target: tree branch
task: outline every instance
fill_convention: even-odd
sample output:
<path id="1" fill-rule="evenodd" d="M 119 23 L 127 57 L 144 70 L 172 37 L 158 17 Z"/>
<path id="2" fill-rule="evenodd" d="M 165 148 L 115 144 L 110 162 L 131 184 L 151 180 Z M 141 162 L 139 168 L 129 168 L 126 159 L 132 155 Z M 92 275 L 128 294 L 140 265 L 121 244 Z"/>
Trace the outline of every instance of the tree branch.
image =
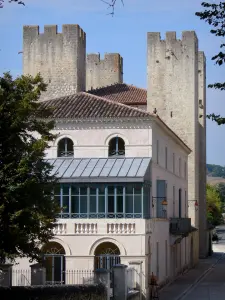
<path id="1" fill-rule="evenodd" d="M 194 14 L 200 18 L 200 19 L 205 21 L 211 28 L 209 32 L 218 37 L 223 38 L 225 37 L 225 2 L 223 2 L 222 1 L 217 4 L 204 2 L 201 4 L 204 9 L 205 10 L 201 12 L 197 12 Z M 212 57 L 212 59 L 218 66 L 222 66 L 225 62 L 225 44 L 223 41 L 220 46 L 220 50 L 217 54 Z M 212 120 L 213 121 L 214 121 L 219 125 L 225 124 L 225 117 L 221 117 L 220 115 L 216 115 L 212 113 L 213 114 L 207 115 L 207 118 Z M 218 82 L 211 84 L 208 85 L 209 88 L 219 89 L 217 90 L 225 91 L 225 82 L 221 81 L 223 82 Z"/>
<path id="2" fill-rule="evenodd" d="M 110 15 L 114 16 L 116 3 L 117 3 L 117 0 L 107 0 L 109 1 L 105 0 L 100 0 L 107 5 L 108 5 L 108 9 L 109 9 L 112 11 L 108 14 L 112 14 Z M 120 0 L 122 4 L 123 6 L 124 4 L 124 0 Z"/>
<path id="3" fill-rule="evenodd" d="M 25 3 L 23 1 L 19 0 L 8 0 L 9 4 L 10 3 L 14 2 L 18 4 L 26 6 L 25 5 Z M 5 0 L 0 0 L 0 8 L 3 8 Z"/>

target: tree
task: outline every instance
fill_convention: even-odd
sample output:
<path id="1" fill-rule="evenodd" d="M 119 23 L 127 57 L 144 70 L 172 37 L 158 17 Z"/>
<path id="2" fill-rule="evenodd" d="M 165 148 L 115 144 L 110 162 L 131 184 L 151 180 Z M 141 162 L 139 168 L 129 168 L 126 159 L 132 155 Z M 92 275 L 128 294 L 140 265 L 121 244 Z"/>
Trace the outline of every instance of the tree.
<path id="1" fill-rule="evenodd" d="M 206 9 L 202 12 L 196 12 L 196 15 L 209 24 L 209 25 L 213 28 L 209 31 L 216 36 L 224 38 L 225 36 L 225 2 L 221 2 L 218 4 L 203 2 L 201 5 Z M 223 41 L 220 46 L 220 51 L 216 55 L 212 57 L 212 59 L 216 64 L 220 66 L 224 64 L 225 62 L 225 45 L 224 41 Z M 216 115 L 212 113 L 212 114 L 208 115 L 207 117 L 212 120 L 217 122 L 218 126 L 219 125 L 225 124 L 225 117 L 221 117 L 220 115 Z M 212 88 L 218 89 L 224 92 L 225 88 L 225 82 L 216 82 L 218 83 L 211 84 L 207 87 Z"/>
<path id="2" fill-rule="evenodd" d="M 222 216 L 221 203 L 220 195 L 215 187 L 208 184 L 207 183 L 206 192 L 207 211 L 207 219 L 215 226 L 220 224 Z"/>
<path id="3" fill-rule="evenodd" d="M 39 260 L 41 252 L 40 246 L 47 242 L 53 236 L 52 232 L 58 207 L 53 197 L 53 189 L 57 179 L 51 175 L 52 166 L 44 159 L 45 151 L 48 147 L 48 143 L 56 137 L 50 133 L 54 126 L 54 122 L 43 120 L 51 115 L 51 111 L 46 109 L 41 109 L 39 99 L 40 93 L 47 88 L 39 74 L 34 78 L 30 76 L 22 76 L 15 79 L 7 72 L 3 77 L 0 77 L 0 260 L 4 262 L 7 258 L 13 260 L 17 257 L 27 257 Z"/>
<path id="4" fill-rule="evenodd" d="M 220 196 L 222 208 L 223 213 L 224 212 L 225 204 L 225 183 L 218 183 L 215 187 Z"/>

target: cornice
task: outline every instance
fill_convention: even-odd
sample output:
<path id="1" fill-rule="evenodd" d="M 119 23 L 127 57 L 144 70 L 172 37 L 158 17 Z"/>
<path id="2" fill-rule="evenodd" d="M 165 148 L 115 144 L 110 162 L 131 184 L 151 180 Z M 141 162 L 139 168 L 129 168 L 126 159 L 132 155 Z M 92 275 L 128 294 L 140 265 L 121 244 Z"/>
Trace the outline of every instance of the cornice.
<path id="1" fill-rule="evenodd" d="M 101 118 L 95 119 L 97 118 L 91 119 L 93 118 L 89 118 L 81 119 L 83 118 L 75 119 L 54 119 L 55 123 L 60 123 L 68 124 L 66 123 L 80 124 L 89 123 L 96 124 L 103 123 L 101 124 L 108 123 L 115 123 L 113 122 L 122 123 L 128 122 L 133 123 L 141 123 L 146 122 L 148 123 L 152 121 L 152 119 L 151 117 L 143 118 L 137 117 L 139 118 L 130 117 L 128 118 Z"/>
<path id="2" fill-rule="evenodd" d="M 68 130 L 72 130 L 77 129 L 75 130 L 90 129 L 113 128 L 128 129 L 136 128 L 136 129 L 140 128 L 141 129 L 147 129 L 151 128 L 151 123 L 152 123 L 150 119 L 146 119 L 138 118 L 139 119 L 131 118 L 112 118 L 108 119 L 81 119 L 77 120 L 71 119 L 61 119 L 55 120 L 55 128 L 53 129 L 57 130 L 62 129 L 61 127 L 62 123 L 64 125 L 64 129 Z"/>

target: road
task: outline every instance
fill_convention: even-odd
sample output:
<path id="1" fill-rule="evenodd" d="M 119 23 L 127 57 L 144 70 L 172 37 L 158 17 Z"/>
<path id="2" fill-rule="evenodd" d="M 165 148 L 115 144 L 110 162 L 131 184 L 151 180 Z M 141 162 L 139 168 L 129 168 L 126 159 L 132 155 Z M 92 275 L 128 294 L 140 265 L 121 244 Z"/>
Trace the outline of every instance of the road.
<path id="1" fill-rule="evenodd" d="M 213 250 L 214 252 L 212 256 L 206 259 L 200 260 L 199 264 L 195 268 L 191 269 L 187 273 L 183 275 L 178 277 L 173 283 L 167 286 L 160 291 L 160 300 L 225 300 L 225 233 L 225 225 L 218 227 L 218 234 L 221 239 L 220 239 L 218 244 L 213 244 Z"/>
<path id="2" fill-rule="evenodd" d="M 180 300 L 225 300 L 225 256 L 224 254 L 217 264 L 209 271 L 207 275 L 200 280 L 186 295 L 180 298 Z M 220 253 L 225 253 L 225 225 L 219 227 L 218 231 L 217 229 L 218 234 L 221 239 L 218 244 L 214 244 L 214 251 Z"/>

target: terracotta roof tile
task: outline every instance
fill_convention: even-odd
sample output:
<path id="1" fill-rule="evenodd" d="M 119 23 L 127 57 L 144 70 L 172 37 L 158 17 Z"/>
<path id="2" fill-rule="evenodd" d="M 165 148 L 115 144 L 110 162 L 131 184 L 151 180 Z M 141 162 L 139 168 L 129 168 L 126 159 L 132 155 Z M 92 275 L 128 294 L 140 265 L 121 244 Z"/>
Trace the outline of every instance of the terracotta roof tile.
<path id="1" fill-rule="evenodd" d="M 53 118 L 64 119 L 73 119 L 98 118 L 102 118 L 141 117 L 148 117 L 152 115 L 143 110 L 125 105 L 125 104 L 120 103 L 94 95 L 89 94 L 85 92 L 81 92 L 76 94 L 42 102 L 42 107 L 52 107 L 53 111 Z"/>
<path id="2" fill-rule="evenodd" d="M 41 102 L 41 107 L 52 108 L 54 113 L 52 115 L 53 119 L 72 119 L 77 120 L 81 119 L 116 118 L 149 118 L 153 117 L 157 120 L 162 124 L 179 139 L 182 144 L 190 150 L 186 144 L 155 114 L 152 114 L 141 109 L 130 106 L 123 103 L 118 103 L 117 101 L 100 97 L 86 92 L 81 92 L 76 94 L 75 94 Z"/>
<path id="3" fill-rule="evenodd" d="M 116 84 L 92 90 L 87 91 L 87 93 L 94 95 L 96 95 L 110 100 L 129 105 L 146 105 L 147 103 L 147 90 L 130 85 L 122 83 L 123 84 Z"/>

